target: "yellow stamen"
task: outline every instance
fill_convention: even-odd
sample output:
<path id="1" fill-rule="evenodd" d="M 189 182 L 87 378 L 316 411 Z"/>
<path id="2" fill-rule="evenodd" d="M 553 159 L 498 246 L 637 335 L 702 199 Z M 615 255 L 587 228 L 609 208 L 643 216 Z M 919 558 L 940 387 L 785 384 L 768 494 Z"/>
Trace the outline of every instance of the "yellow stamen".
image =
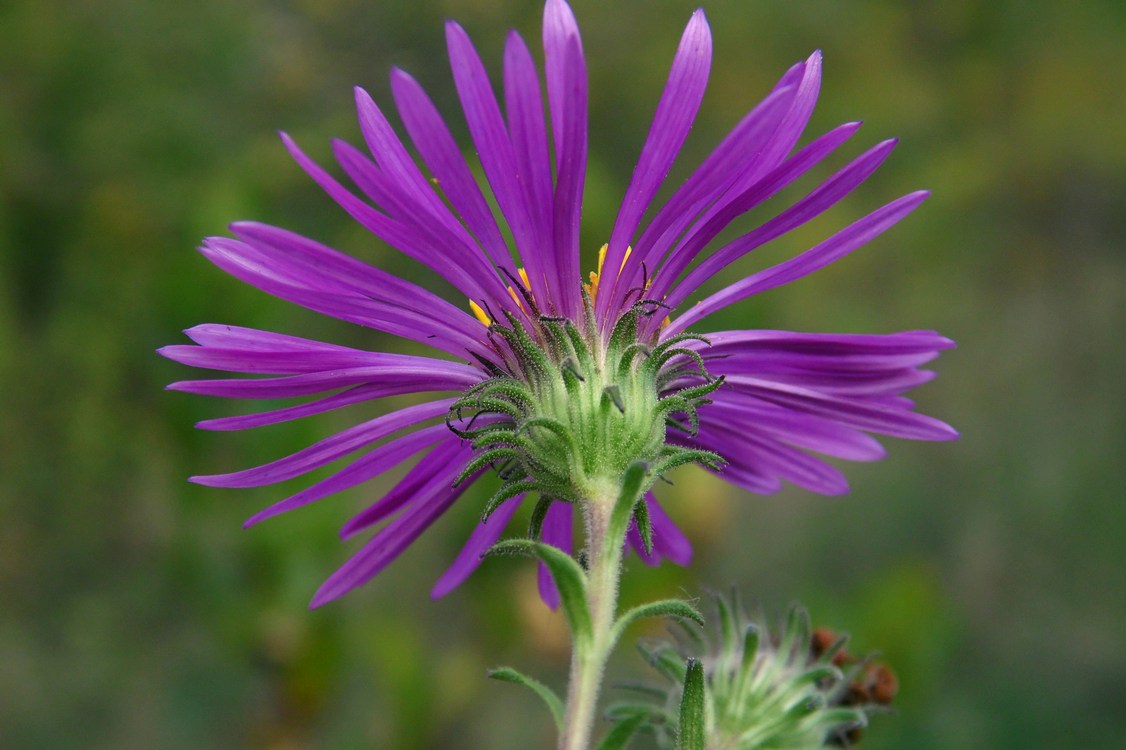
<path id="1" fill-rule="evenodd" d="M 491 326 L 491 320 L 482 307 L 473 300 L 469 300 L 469 307 L 474 315 L 484 326 Z"/>
<path id="2" fill-rule="evenodd" d="M 599 250 L 598 255 L 597 270 L 589 273 L 589 278 L 590 282 L 586 287 L 587 291 L 590 296 L 592 301 L 596 299 L 599 286 L 599 282 L 602 272 L 608 250 L 608 244 L 604 244 Z M 629 257 L 632 252 L 632 247 L 627 247 L 620 269 L 624 268 L 625 262 Z"/>
<path id="3" fill-rule="evenodd" d="M 469 307 L 476 318 L 485 326 L 490 326 L 492 321 L 482 307 L 473 300 L 469 300 Z M 521 267 L 518 270 L 518 274 L 526 291 L 528 291 L 530 297 L 530 283 L 528 275 L 525 269 Z M 523 299 L 516 290 L 509 286 L 508 290 L 513 299 L 521 309 L 525 309 Z"/>
<path id="4" fill-rule="evenodd" d="M 608 244 L 604 244 L 598 252 L 597 270 L 589 273 L 589 284 L 584 286 L 592 301 L 596 300 L 599 287 L 599 283 L 608 250 Z M 482 324 L 489 326 L 492 322 L 482 307 L 470 299 L 469 306 L 474 315 Z M 517 271 L 525 288 L 530 294 L 530 282 L 526 270 L 521 267 Z M 521 309 L 525 309 L 521 296 L 510 286 L 507 290 Z M 626 261 L 632 253 L 632 247 L 627 247 L 619 270 L 623 269 Z M 666 317 L 661 326 L 662 328 L 670 324 L 670 318 Z M 648 289 L 650 282 L 647 282 L 645 288 Z"/>

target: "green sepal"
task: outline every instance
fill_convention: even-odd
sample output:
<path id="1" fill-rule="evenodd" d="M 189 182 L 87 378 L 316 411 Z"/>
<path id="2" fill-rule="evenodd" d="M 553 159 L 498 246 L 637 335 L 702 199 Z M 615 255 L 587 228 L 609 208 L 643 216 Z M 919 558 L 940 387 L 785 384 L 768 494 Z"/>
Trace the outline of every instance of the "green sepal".
<path id="1" fill-rule="evenodd" d="M 687 357 L 690 361 L 696 365 L 699 375 L 706 377 L 707 370 L 705 362 L 699 353 L 691 349 L 682 347 L 668 349 L 660 353 L 659 355 L 655 353 L 651 360 L 651 368 L 654 373 L 659 371 L 663 366 L 676 357 L 680 356 Z"/>
<path id="2" fill-rule="evenodd" d="M 625 536 L 636 505 L 640 501 L 649 473 L 650 466 L 644 462 L 635 462 L 628 467 L 623 474 L 620 493 L 611 512 L 610 522 L 606 538 L 619 545 Z"/>
<path id="3" fill-rule="evenodd" d="M 689 435 L 694 437 L 699 432 L 699 420 L 696 410 L 696 406 L 689 400 L 676 395 L 670 395 L 659 400 L 657 412 L 660 416 L 667 418 L 675 413 L 683 413 L 688 418 L 690 426 L 687 431 Z"/>
<path id="4" fill-rule="evenodd" d="M 727 463 L 720 455 L 710 451 L 695 449 L 678 449 L 670 453 L 658 463 L 654 469 L 654 474 L 659 475 L 664 474 L 689 463 L 701 464 L 706 467 L 715 470 L 722 469 Z"/>
<path id="5" fill-rule="evenodd" d="M 692 621 L 702 626 L 704 622 L 704 617 L 699 611 L 685 600 L 675 599 L 668 599 L 640 605 L 629 610 L 621 615 L 614 624 L 611 631 L 611 643 L 616 643 L 626 629 L 635 622 L 641 619 L 657 617 L 674 617 Z"/>
<path id="6" fill-rule="evenodd" d="M 518 420 L 523 418 L 524 414 L 523 410 L 508 401 L 488 396 L 481 395 L 468 399 L 461 399 L 469 403 L 450 405 L 463 408 L 467 406 L 471 406 L 483 413 L 502 413 L 514 420 Z"/>
<path id="7" fill-rule="evenodd" d="M 508 481 L 489 499 L 482 513 L 481 523 L 485 523 L 495 510 L 505 501 L 521 493 L 533 491 L 539 487 L 538 483 L 531 481 Z"/>
<path id="8" fill-rule="evenodd" d="M 620 357 L 618 365 L 617 375 L 619 379 L 623 379 L 627 377 L 632 370 L 632 364 L 635 357 L 640 355 L 647 360 L 651 355 L 651 351 L 649 346 L 642 342 L 637 342 L 625 348 Z"/>
<path id="9" fill-rule="evenodd" d="M 625 404 L 621 395 L 620 387 L 614 383 L 605 387 L 603 391 L 603 398 L 608 400 L 617 408 L 620 413 L 625 414 Z"/>
<path id="10" fill-rule="evenodd" d="M 510 448 L 493 448 L 476 456 L 467 464 L 459 475 L 454 479 L 453 486 L 458 486 L 469 477 L 478 471 L 494 463 L 499 459 L 520 459 L 520 453 L 514 449 Z"/>
<path id="11" fill-rule="evenodd" d="M 831 681 L 835 682 L 841 679 L 842 675 L 841 671 L 833 665 L 825 665 L 811 668 L 794 679 L 793 685 L 814 685 L 821 684 L 827 681 Z"/>
<path id="12" fill-rule="evenodd" d="M 722 386 L 726 379 L 726 375 L 720 375 L 702 384 L 695 386 L 686 388 L 676 391 L 675 395 L 689 400 L 698 399 L 708 395 L 714 392 Z"/>
<path id="13" fill-rule="evenodd" d="M 570 450 L 574 451 L 574 441 L 571 434 L 564 425 L 557 420 L 545 417 L 535 417 L 524 420 L 516 431 L 517 435 L 528 431 L 533 427 L 538 427 L 552 433 L 564 441 Z"/>
<path id="14" fill-rule="evenodd" d="M 791 607 L 788 613 L 783 634 L 778 647 L 779 652 L 785 654 L 795 654 L 808 652 L 812 630 L 808 611 L 803 607 L 795 603 Z"/>
<path id="15" fill-rule="evenodd" d="M 652 534 L 652 525 L 649 513 L 648 505 L 645 501 L 640 501 L 635 504 L 633 515 L 643 546 L 646 555 L 652 554 L 653 547 Z"/>
<path id="16" fill-rule="evenodd" d="M 538 540 L 541 535 L 544 522 L 548 511 L 551 505 L 555 501 L 550 497 L 545 495 L 541 495 L 530 516 L 528 537 L 533 540 Z"/>
<path id="17" fill-rule="evenodd" d="M 593 626 L 590 613 L 586 603 L 586 574 L 573 558 L 554 546 L 526 539 L 510 539 L 498 543 L 488 550 L 485 554 L 518 554 L 538 557 L 549 569 L 559 592 L 562 606 L 577 645 L 585 645 L 593 635 Z"/>
<path id="18" fill-rule="evenodd" d="M 740 643 L 741 635 L 746 635 L 740 632 L 739 619 L 738 613 L 725 596 L 717 594 L 714 597 L 718 616 L 721 641 L 721 653 L 736 653 Z"/>
<path id="19" fill-rule="evenodd" d="M 638 731 L 647 723 L 648 717 L 639 713 L 616 723 L 603 739 L 597 746 L 595 750 L 624 750 Z"/>
<path id="20" fill-rule="evenodd" d="M 644 644 L 637 644 L 638 649 L 651 667 L 671 682 L 680 683 L 684 681 L 686 673 L 685 663 L 682 656 L 670 644 L 660 644 L 654 647 L 650 647 Z"/>
<path id="21" fill-rule="evenodd" d="M 516 444 L 517 440 L 517 434 L 515 430 L 509 429 L 509 425 L 505 424 L 502 429 L 489 430 L 473 441 L 473 449 L 478 450 L 496 445 L 504 445 L 508 446 Z"/>
<path id="22" fill-rule="evenodd" d="M 710 347 L 712 342 L 707 337 L 689 332 L 684 332 L 673 336 L 662 341 L 658 346 L 653 349 L 653 354 L 658 356 L 669 349 L 677 345 L 686 341 L 696 341 L 701 342 Z"/>
<path id="23" fill-rule="evenodd" d="M 703 665 L 698 659 L 688 658 L 679 718 L 677 750 L 706 750 L 705 691 Z"/>
<path id="24" fill-rule="evenodd" d="M 636 716 L 644 716 L 644 723 L 654 726 L 663 725 L 674 725 L 675 717 L 671 712 L 657 705 L 638 703 L 619 702 L 612 705 L 605 710 L 605 718 L 614 722 L 626 721 Z"/>
<path id="25" fill-rule="evenodd" d="M 668 692 L 666 689 L 648 683 L 640 682 L 625 682 L 614 684 L 616 689 L 625 691 L 648 697 L 658 701 L 662 701 L 667 698 Z"/>
<path id="26" fill-rule="evenodd" d="M 562 731 L 564 710 L 562 701 L 559 697 L 550 687 L 535 679 L 527 676 L 515 669 L 508 667 L 501 667 L 488 672 L 488 677 L 500 681 L 518 684 L 528 688 L 538 695 L 547 706 L 553 717 L 557 731 Z"/>
<path id="27" fill-rule="evenodd" d="M 640 303 L 635 303 L 632 307 L 620 316 L 613 327 L 608 341 L 607 348 L 612 351 L 620 351 L 637 339 L 637 325 L 639 316 L 641 312 Z"/>

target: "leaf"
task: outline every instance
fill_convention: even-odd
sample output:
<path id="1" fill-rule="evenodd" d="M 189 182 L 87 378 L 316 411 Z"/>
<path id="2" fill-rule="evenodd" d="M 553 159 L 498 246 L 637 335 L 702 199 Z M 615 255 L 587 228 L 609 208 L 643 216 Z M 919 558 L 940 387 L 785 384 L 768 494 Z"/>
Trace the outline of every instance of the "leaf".
<path id="1" fill-rule="evenodd" d="M 701 661 L 692 658 L 688 659 L 679 719 L 677 750 L 706 750 L 705 703 L 705 692 L 703 667 Z"/>
<path id="2" fill-rule="evenodd" d="M 624 750 L 638 730 L 646 724 L 646 716 L 639 713 L 627 719 L 620 721 L 612 728 L 598 745 L 596 750 Z"/>
<path id="3" fill-rule="evenodd" d="M 563 705 L 561 700 L 553 690 L 541 682 L 525 675 L 517 670 L 507 667 L 503 667 L 489 671 L 488 678 L 521 685 L 528 688 L 534 692 L 545 702 L 553 717 L 557 730 L 562 732 L 563 724 Z"/>
<path id="4" fill-rule="evenodd" d="M 500 542 L 492 547 L 486 554 L 520 554 L 537 557 L 549 568 L 560 594 L 561 602 L 577 647 L 585 647 L 593 635 L 593 628 L 591 616 L 586 600 L 586 574 L 573 558 L 556 547 L 527 539 L 511 539 Z"/>
<path id="5" fill-rule="evenodd" d="M 674 617 L 693 621 L 702 626 L 704 622 L 704 617 L 698 610 L 685 600 L 675 599 L 669 599 L 649 603 L 632 608 L 619 617 L 612 628 L 610 644 L 616 643 L 626 629 L 635 622 L 641 619 L 656 617 Z"/>

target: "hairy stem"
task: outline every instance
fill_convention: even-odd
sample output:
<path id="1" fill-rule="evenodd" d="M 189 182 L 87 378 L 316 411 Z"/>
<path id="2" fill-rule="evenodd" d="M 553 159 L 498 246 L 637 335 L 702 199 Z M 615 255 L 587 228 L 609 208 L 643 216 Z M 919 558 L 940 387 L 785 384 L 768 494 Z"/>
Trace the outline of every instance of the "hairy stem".
<path id="1" fill-rule="evenodd" d="M 585 519 L 588 559 L 587 602 L 592 622 L 592 630 L 588 638 L 576 638 L 573 647 L 563 731 L 559 743 L 560 750 L 587 750 L 590 743 L 605 666 L 613 646 L 613 632 L 624 543 L 624 538 L 612 538 L 610 518 L 617 495 L 610 491 L 585 503 Z"/>

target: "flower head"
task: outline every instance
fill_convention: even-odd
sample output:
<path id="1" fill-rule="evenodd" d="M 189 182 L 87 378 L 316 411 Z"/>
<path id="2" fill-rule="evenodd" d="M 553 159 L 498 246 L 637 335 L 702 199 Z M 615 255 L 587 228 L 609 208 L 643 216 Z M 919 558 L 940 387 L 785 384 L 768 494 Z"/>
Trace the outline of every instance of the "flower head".
<path id="1" fill-rule="evenodd" d="M 422 164 L 417 163 L 378 105 L 360 88 L 355 98 L 366 151 L 336 140 L 333 155 L 354 186 L 349 189 L 282 135 L 293 158 L 349 215 L 382 241 L 430 269 L 463 295 L 456 303 L 295 233 L 251 222 L 233 223 L 230 237 L 208 237 L 200 251 L 224 271 L 275 296 L 332 317 L 428 345 L 437 357 L 374 352 L 229 325 L 201 325 L 186 331 L 195 345 L 165 347 L 160 353 L 186 365 L 268 377 L 177 382 L 174 390 L 240 399 L 314 398 L 287 408 L 202 422 L 203 429 L 239 430 L 301 418 L 365 401 L 401 394 L 452 393 L 356 425 L 275 462 L 231 474 L 195 477 L 193 481 L 219 487 L 252 487 L 292 479 L 362 450 L 346 467 L 251 517 L 249 525 L 360 484 L 419 454 L 424 454 L 391 491 L 343 526 L 344 537 L 385 524 L 316 594 L 314 605 L 334 599 L 372 578 L 449 508 L 474 479 L 496 468 L 504 482 L 462 552 L 434 589 L 435 596 L 453 589 L 475 568 L 529 493 L 541 498 L 532 514 L 534 532 L 565 551 L 573 550 L 571 510 L 613 487 L 629 465 L 647 466 L 647 487 L 672 467 L 695 461 L 752 492 L 775 492 L 784 480 L 826 495 L 847 491 L 841 472 L 806 451 L 852 460 L 880 459 L 884 451 L 868 432 L 917 439 L 949 439 L 956 434 L 940 421 L 915 413 L 901 394 L 932 375 L 917 368 L 953 342 L 926 330 L 884 335 L 812 334 L 757 330 L 697 334 L 696 327 L 708 314 L 821 269 L 883 232 L 925 200 L 926 192 L 910 193 L 871 213 L 800 255 L 694 302 L 698 288 L 730 263 L 820 214 L 862 183 L 891 152 L 893 140 L 872 147 L 768 222 L 718 247 L 714 240 L 734 219 L 765 202 L 830 155 L 857 131 L 859 123 L 846 123 L 796 148 L 819 93 L 821 61 L 818 52 L 792 67 L 661 206 L 653 203 L 701 105 L 711 62 L 711 35 L 702 10 L 691 15 L 635 169 L 595 274 L 581 275 L 579 233 L 587 154 L 587 82 L 581 39 L 571 10 L 563 0 L 547 0 L 543 22 L 544 78 L 520 35 L 510 32 L 504 54 L 502 105 L 465 30 L 451 21 L 446 30 L 453 80 L 485 180 L 511 237 L 511 244 L 447 125 L 419 84 L 401 69 L 390 74 L 395 105 Z M 648 490 L 638 507 L 629 542 L 647 562 L 689 560 L 691 547 Z M 557 594 L 541 569 L 541 590 L 550 603 Z"/>
<path id="2" fill-rule="evenodd" d="M 870 714 L 888 710 L 898 690 L 897 676 L 886 664 L 869 658 L 857 658 L 846 651 L 847 637 L 821 627 L 811 631 L 807 611 L 795 605 L 777 632 L 747 618 L 737 600 L 716 597 L 717 625 L 714 639 L 701 638 L 694 630 L 685 630 L 685 643 L 677 645 L 663 641 L 639 646 L 648 663 L 669 683 L 668 687 L 640 688 L 645 695 L 663 698 L 661 704 L 624 704 L 611 710 L 611 716 L 620 720 L 641 714 L 657 735 L 662 747 L 674 747 L 679 729 L 676 707 L 682 702 L 690 662 L 699 662 L 703 672 L 703 722 L 708 750 L 764 750 L 771 747 L 798 750 L 843 746 L 852 747 L 860 738 Z"/>

